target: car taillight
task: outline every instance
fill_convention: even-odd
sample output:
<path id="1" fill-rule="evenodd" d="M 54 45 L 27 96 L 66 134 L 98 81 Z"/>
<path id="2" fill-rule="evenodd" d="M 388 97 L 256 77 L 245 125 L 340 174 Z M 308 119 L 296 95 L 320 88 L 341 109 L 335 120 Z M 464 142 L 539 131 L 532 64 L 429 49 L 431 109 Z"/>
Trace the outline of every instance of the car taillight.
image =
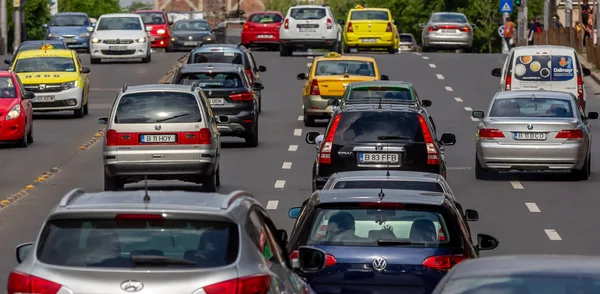
<path id="1" fill-rule="evenodd" d="M 237 93 L 239 94 L 233 94 L 229 95 L 229 99 L 236 101 L 252 101 L 253 99 L 253 93 L 249 91 L 245 91 L 247 92 Z"/>
<path id="2" fill-rule="evenodd" d="M 427 165 L 439 165 L 439 152 L 436 146 L 435 146 L 433 138 L 424 117 L 419 114 L 419 119 L 424 138 L 426 144 L 427 154 Z"/>
<path id="3" fill-rule="evenodd" d="M 505 89 L 506 91 L 510 91 L 511 89 L 511 78 L 510 74 L 506 77 L 505 84 Z"/>
<path id="4" fill-rule="evenodd" d="M 353 30 L 352 23 L 350 22 L 348 22 L 347 28 L 347 32 L 353 32 Z"/>
<path id="5" fill-rule="evenodd" d="M 445 234 L 443 228 L 440 228 L 438 231 L 438 240 L 441 241 L 445 241 L 446 239 Z"/>
<path id="6" fill-rule="evenodd" d="M 582 139 L 584 136 L 583 131 L 578 129 L 573 129 L 575 130 L 563 130 L 557 133 L 556 138 L 565 139 Z"/>
<path id="7" fill-rule="evenodd" d="M 201 128 L 198 133 L 199 139 L 198 141 L 200 145 L 208 145 L 212 144 L 212 134 L 210 130 L 211 129 L 205 128 Z"/>
<path id="8" fill-rule="evenodd" d="M 423 261 L 422 265 L 428 268 L 433 269 L 442 270 L 446 271 L 450 269 L 455 265 L 461 262 L 467 258 L 462 255 L 444 255 L 442 256 L 432 256 L 427 258 Z"/>
<path id="9" fill-rule="evenodd" d="M 7 284 L 7 294 L 32 293 L 55 294 L 62 288 L 62 285 L 41 278 L 16 271 L 10 273 Z"/>
<path id="10" fill-rule="evenodd" d="M 387 24 L 386 32 L 390 32 L 394 31 L 392 29 L 392 25 L 389 21 Z"/>
<path id="11" fill-rule="evenodd" d="M 327 28 L 328 30 L 332 29 L 333 26 L 332 21 L 331 19 L 327 19 Z"/>
<path id="12" fill-rule="evenodd" d="M 459 29 L 461 30 L 459 31 L 464 32 L 469 32 L 470 31 L 469 27 L 465 26 Z"/>
<path id="13" fill-rule="evenodd" d="M 271 282 L 271 277 L 268 275 L 256 275 L 252 276 L 242 277 L 230 280 L 207 286 L 203 287 L 204 293 L 209 294 L 219 294 L 223 293 L 240 294 L 264 294 L 269 293 Z"/>
<path id="14" fill-rule="evenodd" d="M 434 26 L 432 26 L 428 28 L 428 32 L 434 32 L 440 29 L 438 28 L 440 27 Z"/>
<path id="15" fill-rule="evenodd" d="M 320 95 L 319 85 L 317 79 L 313 79 L 311 83 L 310 90 L 310 95 Z"/>
<path id="16" fill-rule="evenodd" d="M 319 151 L 319 164 L 331 164 L 331 153 L 333 140 L 340 120 L 342 115 L 343 114 L 338 114 L 334 119 L 328 131 L 325 139 Z"/>
<path id="17" fill-rule="evenodd" d="M 584 98 L 584 87 L 582 77 L 583 76 L 579 75 L 577 77 L 577 85 L 578 97 L 582 102 Z"/>
<path id="18" fill-rule="evenodd" d="M 285 19 L 284 24 L 284 29 L 287 29 L 285 30 L 289 29 L 289 19 Z"/>
<path id="19" fill-rule="evenodd" d="M 337 261 L 333 255 L 327 254 L 326 257 L 326 267 L 328 267 L 337 264 Z M 298 259 L 298 252 L 299 251 L 295 250 L 290 254 L 290 259 L 293 263 L 293 261 Z"/>
<path id="20" fill-rule="evenodd" d="M 497 129 L 480 129 L 478 133 L 479 138 L 482 139 L 505 138 L 503 137 L 505 137 L 502 131 L 501 131 Z"/>
<path id="21" fill-rule="evenodd" d="M 112 129 L 110 129 L 105 133 L 106 146 L 116 146 L 118 141 L 117 138 L 118 134 L 116 130 Z"/>
<path id="22" fill-rule="evenodd" d="M 249 29 L 249 25 L 247 24 L 245 24 L 243 28 L 244 29 Z"/>
<path id="23" fill-rule="evenodd" d="M 253 74 L 251 70 L 249 69 L 247 69 L 246 72 L 247 75 L 251 84 L 253 83 Z"/>

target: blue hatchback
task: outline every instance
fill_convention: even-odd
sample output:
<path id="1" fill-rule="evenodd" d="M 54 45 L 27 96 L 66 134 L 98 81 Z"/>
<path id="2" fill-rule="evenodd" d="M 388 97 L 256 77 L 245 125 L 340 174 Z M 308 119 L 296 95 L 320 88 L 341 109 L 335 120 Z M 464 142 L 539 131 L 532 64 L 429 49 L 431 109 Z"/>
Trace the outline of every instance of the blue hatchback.
<path id="1" fill-rule="evenodd" d="M 61 40 L 66 44 L 68 48 L 76 50 L 81 50 L 89 52 L 89 45 L 91 33 L 95 24 L 92 24 L 87 14 L 79 12 L 65 12 L 61 13 L 58 13 L 53 16 L 49 24 L 44 24 L 43 27 L 47 29 L 46 40 Z"/>
<path id="2" fill-rule="evenodd" d="M 470 239 L 467 226 L 451 202 L 443 193 L 419 191 L 371 189 L 359 189 L 355 190 L 338 190 L 316 191 L 302 208 L 291 208 L 289 217 L 298 218 L 289 239 L 288 250 L 293 263 L 296 263 L 298 247 L 307 245 L 324 250 L 327 254 L 327 265 L 322 271 L 305 273 L 306 278 L 314 290 L 321 294 L 330 293 L 379 294 L 390 293 L 431 293 L 437 284 L 453 266 L 466 259 L 477 258 L 480 250 L 491 250 L 497 247 L 498 241 L 492 236 L 481 234 L 477 235 L 478 243 L 487 246 L 475 246 Z"/>

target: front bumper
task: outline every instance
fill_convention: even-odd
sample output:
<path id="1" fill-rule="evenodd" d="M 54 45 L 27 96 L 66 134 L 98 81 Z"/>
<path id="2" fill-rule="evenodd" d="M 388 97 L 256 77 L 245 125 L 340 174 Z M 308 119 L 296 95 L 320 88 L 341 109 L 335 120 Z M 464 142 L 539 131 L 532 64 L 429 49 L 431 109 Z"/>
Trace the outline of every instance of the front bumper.
<path id="1" fill-rule="evenodd" d="M 91 58 L 108 59 L 122 59 L 141 58 L 145 58 L 149 54 L 148 49 L 148 43 L 144 42 L 145 43 L 136 43 L 119 45 L 117 44 L 91 43 L 90 46 L 90 54 Z M 126 50 L 109 50 L 117 46 L 125 46 Z"/>
<path id="2" fill-rule="evenodd" d="M 336 44 L 337 40 L 335 39 L 280 39 L 280 45 L 287 47 L 307 48 L 316 49 L 330 49 Z"/>
<path id="3" fill-rule="evenodd" d="M 304 110 L 306 114 L 312 117 L 317 117 L 330 118 L 333 112 L 333 107 L 327 104 L 332 99 L 340 99 L 343 97 L 337 97 L 329 99 L 325 99 L 318 95 L 310 95 L 306 96 L 303 96 L 303 100 Z"/>
<path id="4" fill-rule="evenodd" d="M 32 100 L 33 111 L 49 111 L 72 110 L 79 109 L 83 101 L 83 89 L 78 87 L 58 92 L 53 92 L 35 93 L 35 97 L 44 97 L 53 96 L 55 101 L 36 102 L 36 98 Z"/>
<path id="5" fill-rule="evenodd" d="M 586 161 L 588 151 L 587 142 L 580 142 L 566 143 L 559 145 L 550 145 L 546 146 L 540 145 L 536 145 L 498 144 L 494 142 L 480 142 L 476 149 L 477 155 L 480 161 L 480 165 L 484 168 L 495 170 L 564 170 L 581 169 Z"/>
<path id="6" fill-rule="evenodd" d="M 25 130 L 24 114 L 22 112 L 21 116 L 15 119 L 7 121 L 0 121 L 0 141 L 15 141 L 23 138 Z"/>
<path id="7" fill-rule="evenodd" d="M 383 48 L 392 47 L 396 48 L 397 44 L 394 39 L 392 33 L 375 36 L 359 35 L 354 34 L 350 33 L 347 33 L 344 40 L 346 46 L 355 48 L 359 47 L 370 48 Z M 373 39 L 377 42 L 365 42 L 362 40 L 373 40 Z"/>

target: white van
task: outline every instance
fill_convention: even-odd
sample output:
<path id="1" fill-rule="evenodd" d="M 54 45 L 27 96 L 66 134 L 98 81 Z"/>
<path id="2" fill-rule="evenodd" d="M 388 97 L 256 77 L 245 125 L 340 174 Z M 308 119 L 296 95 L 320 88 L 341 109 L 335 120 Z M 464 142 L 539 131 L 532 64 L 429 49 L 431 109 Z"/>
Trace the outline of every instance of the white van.
<path id="1" fill-rule="evenodd" d="M 577 53 L 573 48 L 561 46 L 543 45 L 533 46 L 516 47 L 510 50 L 502 68 L 496 68 L 492 70 L 491 75 L 501 77 L 500 84 L 501 91 L 534 90 L 543 90 L 569 92 L 574 94 L 579 100 L 580 105 L 585 109 L 586 93 L 582 77 L 590 75 L 590 70 L 581 66 Z"/>

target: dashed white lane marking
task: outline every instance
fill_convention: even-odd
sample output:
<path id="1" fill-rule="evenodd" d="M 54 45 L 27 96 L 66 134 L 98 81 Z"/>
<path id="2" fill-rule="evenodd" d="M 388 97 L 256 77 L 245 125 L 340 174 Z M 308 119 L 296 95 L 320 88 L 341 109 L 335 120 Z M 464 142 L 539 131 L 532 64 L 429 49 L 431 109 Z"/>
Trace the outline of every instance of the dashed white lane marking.
<path id="1" fill-rule="evenodd" d="M 444 76 L 441 74 L 436 74 L 437 78 L 440 80 L 444 80 Z"/>
<path id="2" fill-rule="evenodd" d="M 432 68 L 436 68 L 436 65 L 434 64 L 429 64 L 429 67 Z"/>
<path id="3" fill-rule="evenodd" d="M 464 107 L 465 111 L 471 112 L 472 110 L 472 108 L 470 107 Z"/>
<path id="4" fill-rule="evenodd" d="M 277 180 L 275 183 L 274 188 L 278 188 L 283 189 L 285 186 L 286 181 L 284 180 Z"/>
<path id="5" fill-rule="evenodd" d="M 553 229 L 546 229 L 544 230 L 550 240 L 556 241 L 558 240 L 562 240 L 562 239 L 558 233 Z"/>
<path id="6" fill-rule="evenodd" d="M 276 210 L 278 206 L 279 201 L 277 200 L 270 200 L 272 201 L 268 201 L 266 208 L 268 210 Z"/>
<path id="7" fill-rule="evenodd" d="M 478 122 L 480 120 L 477 118 L 471 117 L 471 120 L 475 122 Z"/>
<path id="8" fill-rule="evenodd" d="M 302 129 L 295 129 L 294 132 L 294 136 L 301 136 L 302 134 Z"/>
<path id="9" fill-rule="evenodd" d="M 282 169 L 291 169 L 292 165 L 292 162 L 284 162 L 282 166 Z"/>
<path id="10" fill-rule="evenodd" d="M 454 97 L 454 100 L 459 103 L 462 103 L 464 101 L 462 99 L 458 97 Z"/>
<path id="11" fill-rule="evenodd" d="M 418 56 L 421 56 L 422 54 L 418 52 L 413 53 Z"/>
<path id="12" fill-rule="evenodd" d="M 290 145 L 288 149 L 288 151 L 293 152 L 297 151 L 298 147 L 298 145 Z"/>
<path id="13" fill-rule="evenodd" d="M 309 67 L 310 68 L 312 64 L 313 63 L 307 63 L 307 67 Z"/>
<path id="14" fill-rule="evenodd" d="M 530 212 L 541 212 L 539 208 L 536 203 L 525 203 Z"/>
<path id="15" fill-rule="evenodd" d="M 429 58 L 430 57 L 426 56 L 421 57 L 426 60 L 429 60 Z"/>
<path id="16" fill-rule="evenodd" d="M 302 115 L 298 117 L 298 121 L 303 121 L 304 117 L 304 115 L 303 117 Z"/>
<path id="17" fill-rule="evenodd" d="M 447 86 L 445 87 L 446 91 L 452 92 L 453 90 L 451 87 Z"/>
<path id="18" fill-rule="evenodd" d="M 524 188 L 520 182 L 518 181 L 510 181 L 510 183 L 514 189 L 524 189 Z"/>

